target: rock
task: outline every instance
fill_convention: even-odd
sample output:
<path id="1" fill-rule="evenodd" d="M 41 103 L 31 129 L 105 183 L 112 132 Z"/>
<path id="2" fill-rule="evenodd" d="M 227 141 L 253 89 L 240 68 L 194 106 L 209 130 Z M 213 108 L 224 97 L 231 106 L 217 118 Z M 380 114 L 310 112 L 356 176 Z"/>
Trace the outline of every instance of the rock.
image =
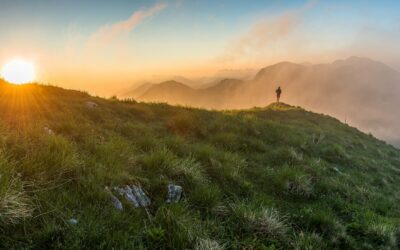
<path id="1" fill-rule="evenodd" d="M 336 167 L 331 168 L 337 173 L 340 174 L 342 174 L 342 172 Z"/>
<path id="2" fill-rule="evenodd" d="M 115 209 L 119 210 L 120 211 L 124 210 L 123 209 L 123 206 L 120 200 L 114 195 L 113 194 L 106 185 L 105 189 L 106 191 L 110 196 L 110 198 L 111 202 Z"/>
<path id="3" fill-rule="evenodd" d="M 120 195 L 125 197 L 129 203 L 130 203 L 135 207 L 140 207 L 139 203 L 136 198 L 133 194 L 131 188 L 128 186 L 124 187 L 126 188 L 116 188 L 117 191 Z"/>
<path id="4" fill-rule="evenodd" d="M 168 187 L 168 193 L 166 201 L 166 203 L 174 203 L 179 202 L 180 198 L 181 199 L 183 188 L 181 186 L 172 184 L 169 184 Z"/>
<path id="5" fill-rule="evenodd" d="M 142 188 L 137 186 L 133 185 L 131 187 L 127 185 L 125 188 L 114 187 L 114 190 L 120 194 L 118 195 L 124 196 L 128 202 L 132 204 L 135 208 L 142 207 L 146 207 L 150 205 L 151 203 L 150 199 L 147 197 Z"/>
<path id="6" fill-rule="evenodd" d="M 54 135 L 55 134 L 53 130 L 47 127 L 45 127 L 43 128 L 45 132 L 49 135 Z"/>
<path id="7" fill-rule="evenodd" d="M 98 107 L 98 104 L 94 102 L 90 101 L 87 101 L 86 104 L 86 106 L 90 108 L 94 108 Z"/>
<path id="8" fill-rule="evenodd" d="M 111 200 L 111 202 L 116 209 L 120 211 L 124 210 L 123 209 L 123 206 L 121 202 L 117 197 L 112 194 L 110 194 Z"/>
<path id="9" fill-rule="evenodd" d="M 137 199 L 139 203 L 142 207 L 146 207 L 150 205 L 150 200 L 145 194 L 141 187 L 138 187 L 134 185 L 132 185 L 132 192 L 135 196 Z"/>
<path id="10" fill-rule="evenodd" d="M 72 218 L 67 221 L 70 225 L 74 225 L 78 224 L 78 220 L 77 220 L 73 218 Z"/>

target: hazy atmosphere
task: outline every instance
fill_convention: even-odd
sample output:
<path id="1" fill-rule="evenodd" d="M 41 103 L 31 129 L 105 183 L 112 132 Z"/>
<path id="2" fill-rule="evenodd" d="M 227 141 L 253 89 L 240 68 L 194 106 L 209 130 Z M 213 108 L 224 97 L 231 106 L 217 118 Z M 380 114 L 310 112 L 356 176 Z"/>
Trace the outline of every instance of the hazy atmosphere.
<path id="1" fill-rule="evenodd" d="M 362 1 L 251 1 L 245 4 L 239 1 L 98 1 L 2 0 L 0 6 L 0 66 L 14 57 L 21 57 L 34 62 L 37 72 L 37 81 L 87 91 L 105 96 L 109 96 L 139 82 L 165 79 L 174 76 L 183 76 L 187 78 L 210 77 L 222 70 L 235 70 L 258 69 L 283 61 L 299 63 L 327 63 L 353 56 L 367 57 L 387 64 L 399 71 L 400 21 L 399 13 L 400 3 L 395 1 L 366 2 Z"/>
<path id="2" fill-rule="evenodd" d="M 0 0 L 0 249 L 148 249 L 217 250 L 240 249 L 287 250 L 350 249 L 355 250 L 400 249 L 400 52 L 400 1 L 331 0 L 70 0 Z"/>
<path id="3" fill-rule="evenodd" d="M 11 58 L 23 58 L 32 62 L 36 69 L 36 81 L 85 91 L 103 96 L 115 95 L 140 98 L 142 93 L 134 90 L 147 88 L 142 86 L 172 80 L 197 88 L 212 86 L 225 78 L 243 80 L 252 79 L 258 71 L 265 67 L 284 61 L 305 65 L 327 63 L 355 56 L 368 58 L 382 62 L 395 70 L 400 70 L 400 17 L 398 11 L 400 4 L 396 1 L 376 2 L 350 1 L 255 1 L 245 4 L 235 1 L 87 1 L 83 3 L 72 1 L 61 2 L 38 0 L 26 2 L 1 0 L 0 21 L 5 25 L 0 25 L 0 64 L 4 64 Z M 287 94 L 284 101 L 333 115 L 380 137 L 397 143 L 400 139 L 396 132 L 400 126 L 400 118 L 395 118 L 391 109 L 398 105 L 391 86 L 385 85 L 387 76 L 374 74 L 375 81 L 369 80 L 369 71 L 362 71 L 367 82 L 355 83 L 356 79 L 341 79 L 339 75 L 337 81 L 343 80 L 335 93 L 328 94 L 329 88 L 320 89 L 315 86 L 324 74 L 319 72 L 310 79 L 295 79 L 297 75 L 266 79 L 264 84 L 271 87 L 255 90 L 255 98 L 249 94 L 237 97 L 228 97 L 230 104 L 214 105 L 215 97 L 208 96 L 199 102 L 201 107 L 216 108 L 241 108 L 267 104 L 276 85 L 295 85 L 299 91 Z M 164 101 L 191 106 L 197 103 L 173 100 L 167 94 L 162 97 L 147 97 L 151 101 Z M 346 104 L 345 108 L 326 101 L 328 95 L 338 104 Z M 313 96 L 314 101 L 309 100 L 310 91 Z M 369 110 L 359 114 L 358 109 Z M 359 89 L 354 90 L 356 84 L 360 84 Z M 355 94 L 357 101 L 350 99 Z M 318 103 L 325 103 L 322 108 Z"/>

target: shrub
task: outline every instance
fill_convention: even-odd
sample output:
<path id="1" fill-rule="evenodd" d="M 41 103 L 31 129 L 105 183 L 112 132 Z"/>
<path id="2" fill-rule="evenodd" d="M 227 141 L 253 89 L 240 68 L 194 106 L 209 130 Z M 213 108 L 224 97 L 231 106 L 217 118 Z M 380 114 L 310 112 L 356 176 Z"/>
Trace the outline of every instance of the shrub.
<path id="1" fill-rule="evenodd" d="M 171 135 L 163 138 L 163 142 L 166 148 L 167 148 L 172 151 L 172 152 L 178 156 L 183 157 L 187 156 L 189 153 L 190 152 L 188 147 L 189 145 L 182 136 Z"/>
<path id="2" fill-rule="evenodd" d="M 243 177 L 241 174 L 243 169 L 247 167 L 247 163 L 245 159 L 240 156 L 239 154 L 227 152 L 221 152 L 209 160 L 209 164 L 205 165 L 206 170 L 209 176 L 214 180 L 218 181 L 222 185 L 228 183 L 232 183 L 233 181 L 237 183 L 241 181 Z"/>
<path id="3" fill-rule="evenodd" d="M 141 156 L 139 160 L 139 161 L 146 170 L 150 171 L 151 174 L 156 174 L 165 173 L 168 171 L 173 169 L 175 164 L 176 164 L 176 158 L 174 154 L 166 148 L 163 148 L 158 150 L 154 150 L 148 153 Z"/>
<path id="4" fill-rule="evenodd" d="M 272 182 L 275 188 L 278 192 L 290 195 L 307 198 L 312 196 L 314 191 L 314 187 L 312 177 L 304 173 L 304 170 L 299 167 L 289 166 L 285 165 L 274 172 L 271 177 L 272 178 Z"/>
<path id="5" fill-rule="evenodd" d="M 189 133 L 193 133 L 198 125 L 198 122 L 196 117 L 189 113 L 182 113 L 174 116 L 169 119 L 167 123 L 167 127 L 173 132 L 177 134 L 184 135 L 188 134 Z"/>
<path id="6" fill-rule="evenodd" d="M 203 184 L 197 186 L 188 193 L 189 201 L 190 204 L 199 209 L 209 211 L 213 209 L 218 205 L 219 205 L 221 200 L 222 200 L 222 195 L 220 190 L 216 185 L 208 184 L 210 185 Z"/>
<path id="7" fill-rule="evenodd" d="M 225 247 L 224 245 L 220 245 L 217 241 L 210 239 L 200 239 L 202 238 L 198 239 L 194 249 L 197 250 L 221 250 L 225 249 Z"/>
<path id="8" fill-rule="evenodd" d="M 155 227 L 151 227 L 146 229 L 146 235 L 149 241 L 153 242 L 153 244 L 160 245 L 157 247 L 161 247 L 163 245 L 157 243 L 162 243 L 162 242 L 165 238 L 165 230 L 162 228 L 158 226 Z"/>
<path id="9" fill-rule="evenodd" d="M 211 142 L 215 145 L 228 150 L 233 150 L 238 149 L 240 145 L 239 142 L 238 138 L 234 133 L 230 132 L 221 132 L 211 136 Z"/>
<path id="10" fill-rule="evenodd" d="M 335 145 L 330 145 L 325 147 L 322 151 L 320 156 L 330 162 L 338 164 L 339 163 L 345 164 L 348 162 L 349 158 L 349 157 L 345 150 L 340 145 L 334 144 Z"/>
<path id="11" fill-rule="evenodd" d="M 318 233 L 324 235 L 328 235 L 332 238 L 342 237 L 345 233 L 345 228 L 340 222 L 335 215 L 331 208 L 324 207 L 316 205 L 309 207 L 305 207 L 299 211 L 298 217 L 302 220 L 298 223 L 304 225 L 308 228 L 313 228 Z"/>
<path id="12" fill-rule="evenodd" d="M 177 177 L 182 177 L 185 182 L 189 185 L 195 185 L 201 183 L 205 183 L 208 181 L 206 177 L 205 176 L 203 168 L 200 163 L 195 160 L 194 158 L 190 157 L 186 158 L 178 159 L 177 158 L 173 166 L 170 170 L 169 176 L 176 178 Z"/>
<path id="13" fill-rule="evenodd" d="M 396 242 L 396 246 L 399 250 L 400 248 L 400 226 L 398 226 L 394 234 Z"/>
<path id="14" fill-rule="evenodd" d="M 19 221 L 32 215 L 33 209 L 32 203 L 31 203 L 29 198 L 24 191 L 23 184 L 18 177 L 13 177 L 7 176 L 0 172 L 0 222 L 6 224 L 14 224 L 19 222 Z"/>
<path id="15" fill-rule="evenodd" d="M 156 138 L 154 136 L 143 134 L 142 136 L 138 137 L 133 141 L 134 145 L 142 151 L 145 152 L 153 151 L 159 149 L 160 147 L 160 141 Z"/>
<path id="16" fill-rule="evenodd" d="M 140 123 L 136 123 L 129 121 L 131 122 L 125 122 L 118 125 L 115 129 L 115 131 L 119 132 L 123 136 L 130 139 L 135 140 L 133 141 L 140 139 L 138 138 L 148 137 L 151 135 L 151 131 L 150 128 L 149 128 L 144 125 Z"/>
<path id="17" fill-rule="evenodd" d="M 372 222 L 371 224 L 370 222 L 367 228 L 362 228 L 363 232 L 365 236 L 364 241 L 369 242 L 374 246 L 378 245 L 379 246 L 389 248 L 395 248 L 396 242 L 395 229 L 392 225 L 385 223 L 378 223 Z"/>
<path id="18" fill-rule="evenodd" d="M 218 154 L 223 153 L 213 146 L 209 144 L 202 143 L 198 143 L 193 145 L 191 150 L 193 153 L 193 157 L 194 157 L 204 165 L 209 165 L 211 161 L 211 160 L 215 159 L 218 155 Z"/>
<path id="19" fill-rule="evenodd" d="M 295 238 L 294 245 L 293 243 L 293 248 L 297 250 L 314 250 L 325 249 L 327 248 L 327 244 L 325 243 L 323 238 L 318 234 L 314 232 L 312 233 L 304 232 L 300 232 Z"/>
<path id="20" fill-rule="evenodd" d="M 93 169 L 83 168 L 82 173 L 92 177 L 92 179 L 96 179 L 96 183 L 93 184 L 97 186 L 100 182 L 103 185 L 112 185 L 119 183 L 127 182 L 132 178 L 128 175 L 132 172 L 138 171 L 140 169 L 135 168 L 136 164 L 136 158 L 134 154 L 132 145 L 119 137 L 113 136 L 98 144 L 90 156 L 85 159 L 85 164 L 95 166 Z M 111 171 L 114 174 L 110 174 Z"/>
<path id="21" fill-rule="evenodd" d="M 289 180 L 286 184 L 286 186 L 287 192 L 293 195 L 297 196 L 306 197 L 310 197 L 313 193 L 313 187 L 312 180 L 309 176 L 305 175 L 297 175 L 293 180 Z"/>
<path id="22" fill-rule="evenodd" d="M 244 228 L 248 230 L 248 232 L 266 236 L 275 239 L 283 239 L 287 233 L 289 229 L 286 217 L 280 216 L 277 210 L 273 208 L 267 208 L 263 207 L 253 208 L 243 203 L 235 204 L 231 207 L 234 216 L 239 222 L 243 224 Z"/>
<path id="23" fill-rule="evenodd" d="M 163 149 L 153 151 L 147 154 L 142 155 L 139 160 L 144 169 L 147 170 L 146 174 L 150 176 L 154 176 L 161 175 L 168 177 L 172 180 L 189 185 L 196 185 L 196 183 L 203 183 L 207 182 L 203 169 L 200 163 L 196 161 L 193 157 L 182 158 L 178 158 L 176 155 L 166 148 L 161 148 Z"/>
<path id="24" fill-rule="evenodd" d="M 28 157 L 21 158 L 17 166 L 17 170 L 21 172 L 25 177 L 29 177 L 43 183 L 50 181 L 53 181 L 65 179 L 70 179 L 76 175 L 78 169 L 81 165 L 81 159 L 80 159 L 75 145 L 61 136 L 53 135 L 52 136 L 36 137 L 31 138 L 23 143 L 25 150 L 24 154 L 28 155 Z"/>
<path id="25" fill-rule="evenodd" d="M 268 158 L 271 164 L 277 166 L 281 166 L 285 164 L 292 165 L 300 163 L 303 159 L 303 157 L 302 153 L 297 152 L 294 148 L 284 146 L 286 147 L 279 147 L 274 149 L 271 153 Z"/>
<path id="26" fill-rule="evenodd" d="M 194 245 L 197 238 L 201 238 L 204 234 L 201 227 L 201 223 L 194 212 L 189 210 L 187 206 L 183 203 L 178 203 L 176 204 L 171 204 L 167 206 L 162 206 L 157 210 L 153 220 L 154 225 L 161 228 L 166 232 L 165 237 L 163 237 L 164 241 L 162 246 L 169 249 L 186 249 Z"/>
<path id="27" fill-rule="evenodd" d="M 271 237 L 282 237 L 287 233 L 288 229 L 285 218 L 280 216 L 276 210 L 268 208 L 264 208 L 259 212 L 253 213 L 255 212 L 249 212 L 244 215 L 247 221 L 249 222 L 252 229 L 255 233 L 267 235 Z"/>

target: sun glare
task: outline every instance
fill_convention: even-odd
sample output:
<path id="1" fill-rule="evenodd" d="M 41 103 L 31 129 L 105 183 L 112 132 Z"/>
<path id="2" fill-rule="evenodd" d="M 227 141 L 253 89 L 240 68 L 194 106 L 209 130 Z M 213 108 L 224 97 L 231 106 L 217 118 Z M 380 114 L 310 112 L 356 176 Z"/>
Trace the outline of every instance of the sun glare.
<path id="1" fill-rule="evenodd" d="M 35 71 L 34 66 L 29 62 L 21 59 L 17 59 L 12 61 L 11 61 L 4 65 L 0 73 L 1 77 L 5 79 L 7 81 L 14 84 L 23 84 L 33 82 L 35 79 Z"/>

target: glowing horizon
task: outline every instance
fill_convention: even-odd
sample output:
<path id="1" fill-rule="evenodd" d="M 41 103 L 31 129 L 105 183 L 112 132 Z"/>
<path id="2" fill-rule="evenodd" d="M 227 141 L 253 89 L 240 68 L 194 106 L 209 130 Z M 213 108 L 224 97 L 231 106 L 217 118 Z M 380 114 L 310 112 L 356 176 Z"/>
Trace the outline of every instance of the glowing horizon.
<path id="1" fill-rule="evenodd" d="M 9 24 L 0 27 L 0 65 L 3 65 L 16 56 L 31 59 L 38 70 L 36 80 L 45 83 L 52 83 L 65 87 L 79 89 L 101 94 L 110 95 L 139 81 L 152 81 L 161 75 L 193 77 L 210 76 L 223 69 L 238 69 L 259 68 L 282 61 L 321 63 L 352 56 L 362 56 L 385 62 L 395 68 L 400 70 L 400 59 L 394 52 L 400 50 L 400 15 L 397 10 L 400 6 L 400 2 L 386 1 L 377 3 L 361 1 L 254 1 L 247 3 L 240 1 L 203 1 L 199 2 L 185 1 L 119 1 L 118 3 L 106 1 L 65 2 L 61 4 L 46 0 L 16 2 L 4 0 L 0 9 L 0 22 Z"/>
<path id="2" fill-rule="evenodd" d="M 0 76 L 10 83 L 19 85 L 33 82 L 35 79 L 35 69 L 32 63 L 24 59 L 20 58 L 16 59 L 14 59 L 8 62 L 1 68 L 0 72 Z"/>

